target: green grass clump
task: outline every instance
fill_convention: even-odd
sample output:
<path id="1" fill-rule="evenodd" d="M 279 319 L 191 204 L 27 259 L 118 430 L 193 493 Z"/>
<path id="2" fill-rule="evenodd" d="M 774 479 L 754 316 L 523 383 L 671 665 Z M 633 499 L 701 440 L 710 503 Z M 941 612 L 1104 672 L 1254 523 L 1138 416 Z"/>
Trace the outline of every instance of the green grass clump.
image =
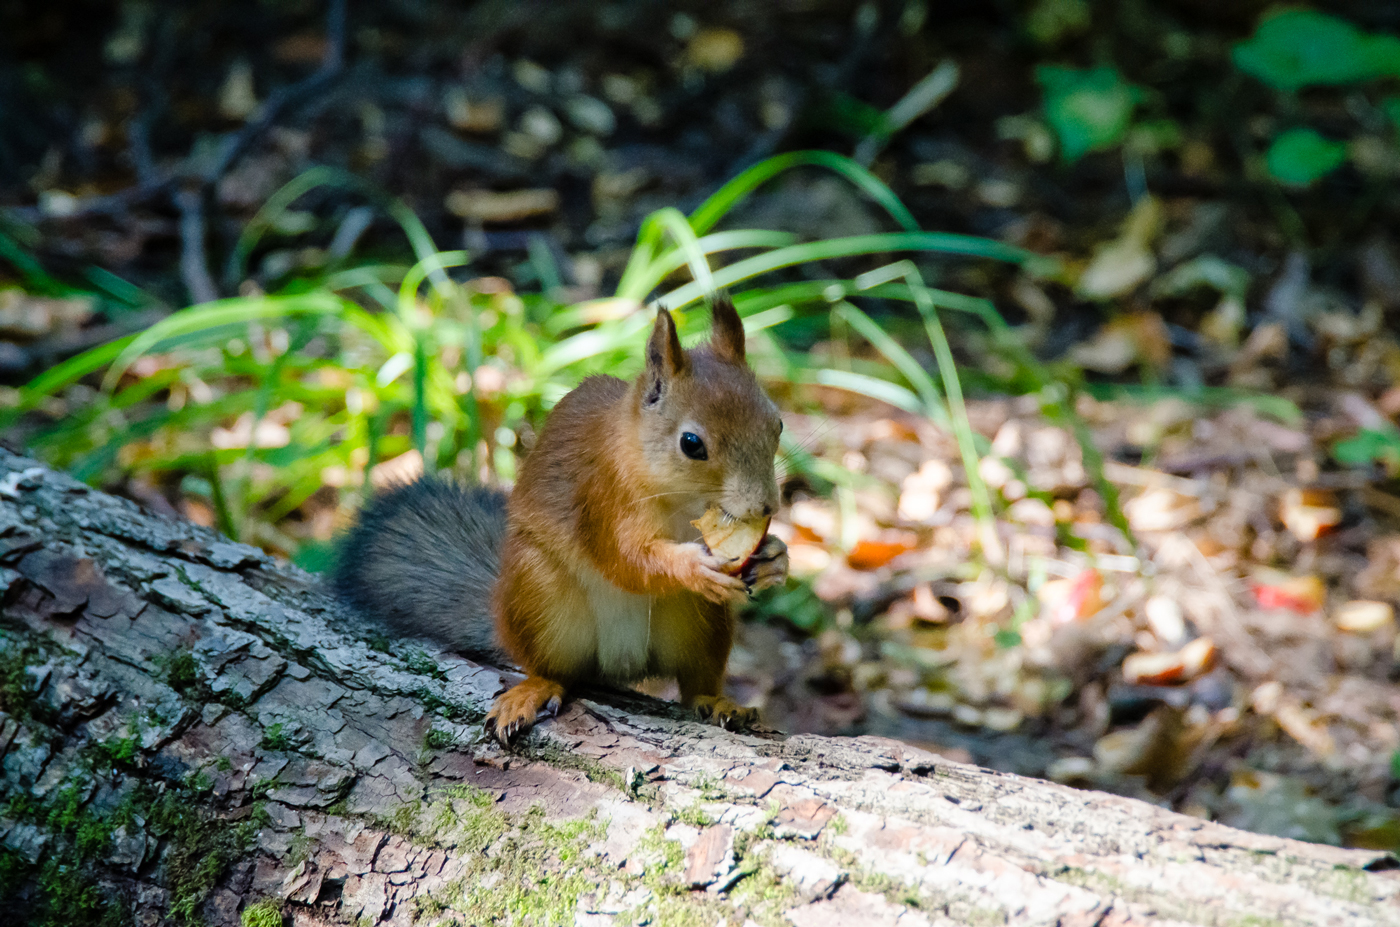
<path id="1" fill-rule="evenodd" d="M 883 261 L 890 254 L 921 253 L 1027 262 L 1031 254 L 984 238 L 924 231 L 888 187 L 852 160 L 827 152 L 796 152 L 769 159 L 733 178 L 689 216 L 664 208 L 646 218 L 613 297 L 566 305 L 547 293 L 517 295 L 499 281 L 457 277 L 473 258 L 463 251 L 438 252 L 412 212 L 343 173 L 323 168 L 306 173 L 272 198 L 239 238 L 228 279 L 242 279 L 248 261 L 299 197 L 319 186 L 340 185 L 374 198 L 400 222 L 414 251 L 414 264 L 345 266 L 310 278 L 282 281 L 279 289 L 188 307 L 145 330 L 66 360 L 24 387 L 4 426 L 65 396 L 63 414 L 31 434 L 30 445 L 51 462 L 95 483 L 134 473 L 179 483 L 183 497 L 202 502 L 225 533 L 321 564 L 325 557 L 288 526 L 308 500 L 328 487 L 351 505 L 377 463 L 416 449 L 430 469 L 450 469 L 470 479 L 512 480 L 521 446 L 557 400 L 590 373 L 630 374 L 637 369 L 652 314 L 642 302 L 680 272 L 691 276 L 655 300 L 673 311 L 688 344 L 703 336 L 707 318 L 696 306 L 714 288 L 733 288 L 759 376 L 777 383 L 812 383 L 860 392 L 948 424 L 975 460 L 955 368 L 938 313 L 951 309 L 1005 327 L 989 304 L 926 286 L 912 262 L 888 263 L 884 271 L 851 279 L 793 281 L 788 270 L 833 260 Z M 834 170 L 887 211 L 899 231 L 806 242 L 784 231 L 715 227 L 760 186 L 788 169 Z M 803 319 L 870 342 L 882 360 L 853 362 L 840 368 L 818 366 L 771 334 L 778 325 Z M 933 377 L 852 301 L 869 298 L 912 308 L 939 364 Z M 69 387 L 95 379 L 102 387 L 85 400 Z M 985 491 L 978 494 L 980 517 L 988 517 Z M 797 467 L 806 458 L 789 443 Z"/>

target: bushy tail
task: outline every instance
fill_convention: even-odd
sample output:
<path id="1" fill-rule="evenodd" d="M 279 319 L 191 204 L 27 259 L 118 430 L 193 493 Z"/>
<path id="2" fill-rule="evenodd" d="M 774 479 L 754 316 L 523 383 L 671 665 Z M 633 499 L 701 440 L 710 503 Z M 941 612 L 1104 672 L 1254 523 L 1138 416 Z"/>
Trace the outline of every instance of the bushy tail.
<path id="1" fill-rule="evenodd" d="M 424 476 L 414 482 L 377 494 L 362 510 L 357 523 L 341 540 L 331 582 L 336 595 L 362 616 L 399 635 L 430 637 L 465 653 L 494 660 L 500 658 L 490 610 L 491 589 L 497 575 L 506 525 L 506 494 L 494 489 L 460 486 L 443 478 Z"/>

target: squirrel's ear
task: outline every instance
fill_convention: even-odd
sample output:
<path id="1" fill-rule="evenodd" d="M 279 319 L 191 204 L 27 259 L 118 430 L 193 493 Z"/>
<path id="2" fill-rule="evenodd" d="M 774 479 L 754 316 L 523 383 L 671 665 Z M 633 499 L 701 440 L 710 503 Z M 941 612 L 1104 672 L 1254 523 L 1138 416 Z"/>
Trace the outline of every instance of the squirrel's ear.
<path id="1" fill-rule="evenodd" d="M 646 376 L 648 385 L 646 390 L 645 401 L 647 405 L 652 405 L 660 399 L 664 391 L 666 382 L 683 372 L 686 366 L 686 356 L 679 339 L 674 319 L 666 308 L 660 308 L 646 350 Z"/>
<path id="2" fill-rule="evenodd" d="M 715 355 L 721 359 L 733 363 L 742 365 L 745 361 L 745 336 L 743 324 L 728 293 L 722 291 L 711 297 L 712 327 L 711 345 Z"/>

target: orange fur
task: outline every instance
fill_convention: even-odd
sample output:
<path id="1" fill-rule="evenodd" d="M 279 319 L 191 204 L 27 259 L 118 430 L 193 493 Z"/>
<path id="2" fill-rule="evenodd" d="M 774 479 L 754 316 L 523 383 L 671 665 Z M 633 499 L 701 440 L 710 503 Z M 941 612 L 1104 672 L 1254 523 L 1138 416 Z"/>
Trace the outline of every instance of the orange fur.
<path id="1" fill-rule="evenodd" d="M 498 640 L 531 677 L 499 699 L 490 717 L 498 734 L 528 729 L 543 705 L 539 693 L 565 690 L 582 682 L 627 683 L 654 676 L 676 677 L 684 700 L 723 725 L 752 720 L 752 715 L 721 696 L 723 676 L 733 636 L 732 602 L 744 594 L 743 582 L 719 571 L 690 523 L 715 503 L 736 516 L 771 515 L 778 502 L 773 466 L 781 420 L 745 364 L 742 325 L 731 305 L 716 304 L 713 343 L 689 352 L 682 350 L 670 315 L 661 310 L 648 345 L 648 366 L 632 384 L 607 376 L 590 377 L 560 401 L 549 417 L 510 497 L 508 530 L 493 604 Z M 687 432 L 702 435 L 709 457 L 698 461 L 678 450 L 678 437 Z"/>

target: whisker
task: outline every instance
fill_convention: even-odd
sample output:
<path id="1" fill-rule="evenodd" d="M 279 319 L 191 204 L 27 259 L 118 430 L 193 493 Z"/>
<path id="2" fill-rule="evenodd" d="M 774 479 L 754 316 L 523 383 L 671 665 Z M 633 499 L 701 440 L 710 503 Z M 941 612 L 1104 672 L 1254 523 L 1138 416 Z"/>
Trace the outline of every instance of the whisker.
<path id="1" fill-rule="evenodd" d="M 662 492 L 640 497 L 634 501 L 640 502 L 671 495 L 684 495 L 695 494 L 705 491 L 719 491 L 723 487 L 715 483 L 715 485 L 699 485 L 689 488 Z"/>
<path id="2" fill-rule="evenodd" d="M 840 423 L 829 417 L 823 417 L 819 423 L 808 431 L 806 435 L 794 443 L 788 453 L 792 454 L 809 450 L 818 440 L 834 430 Z"/>

